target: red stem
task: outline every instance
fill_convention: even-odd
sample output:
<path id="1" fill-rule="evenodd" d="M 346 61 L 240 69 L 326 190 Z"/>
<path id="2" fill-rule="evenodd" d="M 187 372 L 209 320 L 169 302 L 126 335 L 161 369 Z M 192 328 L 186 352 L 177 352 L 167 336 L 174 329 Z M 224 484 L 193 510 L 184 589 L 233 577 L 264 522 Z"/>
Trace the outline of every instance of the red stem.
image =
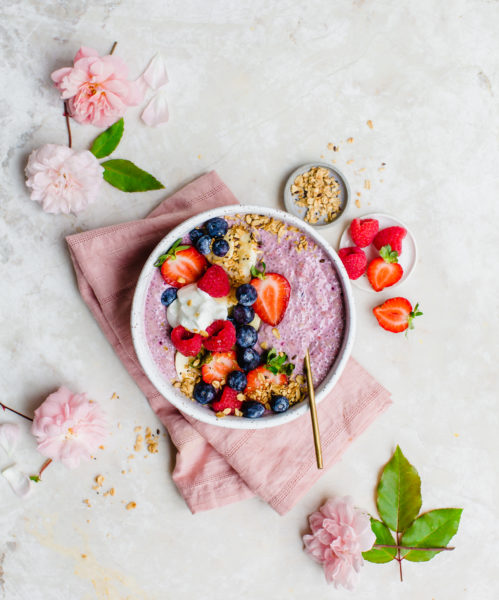
<path id="1" fill-rule="evenodd" d="M 52 460 L 50 458 L 46 460 L 42 466 L 39 472 L 38 477 L 41 481 L 41 476 L 44 470 L 51 464 Z"/>
<path id="2" fill-rule="evenodd" d="M 116 47 L 118 42 L 116 40 L 113 44 L 112 49 L 111 47 L 110 55 L 112 55 Z"/>
<path id="3" fill-rule="evenodd" d="M 67 102 L 68 101 L 64 101 L 64 115 L 66 122 L 67 129 L 68 135 L 68 145 L 70 149 L 72 146 L 72 138 L 70 124 L 69 117 L 70 115 Z"/>
<path id="4" fill-rule="evenodd" d="M 397 559 L 399 563 L 400 581 L 403 582 L 402 567 L 402 560 L 400 550 L 400 535 L 401 534 L 397 533 L 397 546 L 399 546 L 397 550 Z"/>
<path id="5" fill-rule="evenodd" d="M 0 402 L 0 406 L 2 407 L 4 411 L 7 410 L 24 418 L 32 422 L 34 420 L 33 419 L 11 408 Z"/>

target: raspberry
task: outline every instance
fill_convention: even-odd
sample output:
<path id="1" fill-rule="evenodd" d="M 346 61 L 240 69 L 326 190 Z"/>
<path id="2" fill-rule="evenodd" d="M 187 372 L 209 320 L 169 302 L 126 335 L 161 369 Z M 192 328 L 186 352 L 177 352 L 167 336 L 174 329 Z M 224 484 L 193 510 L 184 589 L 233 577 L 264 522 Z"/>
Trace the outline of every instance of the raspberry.
<path id="1" fill-rule="evenodd" d="M 390 245 L 392 251 L 396 252 L 400 255 L 402 251 L 402 242 L 408 232 L 405 228 L 397 226 L 393 226 L 384 229 L 378 232 L 373 241 L 374 246 L 379 250 L 386 245 Z"/>
<path id="2" fill-rule="evenodd" d="M 214 352 L 227 352 L 233 347 L 236 341 L 236 331 L 234 326 L 229 320 L 217 320 L 208 327 L 206 331 L 210 336 L 204 340 L 204 345 L 207 350 Z"/>
<path id="3" fill-rule="evenodd" d="M 375 219 L 354 219 L 351 223 L 349 232 L 354 244 L 358 247 L 363 248 L 369 246 L 373 241 L 379 229 L 379 222 Z"/>
<path id="4" fill-rule="evenodd" d="M 189 331 L 180 325 L 171 330 L 171 339 L 173 344 L 178 351 L 185 356 L 195 356 L 200 352 L 202 344 L 202 336 Z"/>
<path id="5" fill-rule="evenodd" d="M 347 248 L 343 248 L 339 250 L 338 254 L 344 265 L 350 279 L 354 280 L 359 278 L 365 272 L 367 265 L 367 257 L 362 249 L 355 247 L 349 247 Z"/>
<path id="6" fill-rule="evenodd" d="M 227 386 L 225 386 L 223 390 L 222 394 L 219 400 L 212 403 L 212 407 L 215 412 L 219 412 L 223 411 L 227 408 L 232 409 L 230 414 L 234 414 L 234 409 L 240 409 L 242 405 L 241 401 L 237 399 L 238 392 L 234 390 Z"/>
<path id="7" fill-rule="evenodd" d="M 197 282 L 198 288 L 215 298 L 223 297 L 228 295 L 230 291 L 230 285 L 227 273 L 225 271 L 220 265 L 214 265 L 209 267 L 199 281 Z"/>

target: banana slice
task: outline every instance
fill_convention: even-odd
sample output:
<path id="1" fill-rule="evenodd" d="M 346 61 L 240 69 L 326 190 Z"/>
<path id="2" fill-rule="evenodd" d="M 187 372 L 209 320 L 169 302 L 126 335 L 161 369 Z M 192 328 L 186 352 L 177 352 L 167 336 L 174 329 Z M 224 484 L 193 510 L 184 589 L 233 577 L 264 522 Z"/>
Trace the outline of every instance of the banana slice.
<path id="1" fill-rule="evenodd" d="M 251 267 L 256 266 L 260 253 L 257 242 L 249 231 L 244 227 L 240 225 L 235 225 L 230 227 L 225 237 L 229 245 L 229 250 L 225 256 L 221 257 L 215 256 L 212 252 L 206 256 L 210 263 L 222 266 L 228 274 L 232 286 L 237 286 L 243 283 L 249 282 L 251 278 Z"/>
<path id="2" fill-rule="evenodd" d="M 175 355 L 175 368 L 178 376 L 181 381 L 185 378 L 192 378 L 192 374 L 199 374 L 199 370 L 189 364 L 193 357 L 188 357 L 184 355 L 177 351 Z"/>
<path id="3" fill-rule="evenodd" d="M 260 327 L 261 323 L 261 320 L 259 316 L 255 313 L 254 319 L 248 324 L 254 328 L 254 329 L 258 331 Z"/>

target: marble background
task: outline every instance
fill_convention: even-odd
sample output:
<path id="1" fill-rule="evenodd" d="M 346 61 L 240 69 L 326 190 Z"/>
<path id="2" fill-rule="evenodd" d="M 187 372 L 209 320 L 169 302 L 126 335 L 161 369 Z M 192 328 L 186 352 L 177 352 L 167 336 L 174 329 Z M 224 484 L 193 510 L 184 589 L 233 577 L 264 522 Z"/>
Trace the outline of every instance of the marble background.
<path id="1" fill-rule="evenodd" d="M 0 480 L 0 591 L 6 600 L 99 599 L 231 599 L 370 598 L 443 600 L 497 598 L 498 477 L 497 347 L 498 331 L 497 229 L 499 49 L 497 0 L 338 1 L 136 0 L 19 0 L 3 0 L 0 7 L 1 81 L 0 320 L 0 393 L 3 401 L 29 412 L 59 384 L 86 391 L 104 405 L 115 427 L 109 443 L 95 461 L 71 473 L 58 464 L 51 467 L 33 494 L 20 502 Z M 281 518 L 257 498 L 192 517 L 170 479 L 174 453 L 166 437 L 162 437 L 159 454 L 128 460 L 137 426 L 161 426 L 79 297 L 64 240 L 65 234 L 144 217 L 162 198 L 201 173 L 214 168 L 243 203 L 280 206 L 284 179 L 295 166 L 324 157 L 344 171 L 361 203 L 325 235 L 335 246 L 347 220 L 374 210 L 393 213 L 410 225 L 421 250 L 415 274 L 396 292 L 420 303 L 425 314 L 408 340 L 382 331 L 369 313 L 380 297 L 355 290 L 359 327 L 353 355 L 393 393 L 394 404 L 346 453 L 289 514 Z M 126 195 L 107 186 L 98 202 L 78 216 L 50 216 L 29 200 L 22 173 L 28 154 L 43 143 L 67 143 L 60 100 L 48 77 L 55 68 L 68 65 L 80 44 L 107 52 L 114 41 L 136 77 L 156 51 L 163 52 L 168 62 L 170 123 L 154 130 L 138 121 L 139 109 L 130 109 L 120 154 L 148 169 L 166 183 L 166 191 Z M 465 509 L 454 552 L 443 553 L 427 564 L 405 564 L 405 583 L 398 582 L 397 565 L 366 565 L 354 594 L 327 587 L 319 566 L 302 553 L 300 536 L 306 529 L 306 517 L 326 496 L 351 494 L 358 505 L 374 511 L 373 491 L 378 472 L 398 443 L 422 476 L 423 509 L 460 505 Z M 17 461 L 32 472 L 41 461 L 27 435 Z M 90 487 L 99 472 L 117 489 L 115 498 L 98 496 Z M 73 124 L 74 146 L 85 149 L 97 130 Z M 123 503 L 134 500 L 138 508 L 126 512 Z M 328 142 L 340 146 L 336 153 L 327 149 Z"/>

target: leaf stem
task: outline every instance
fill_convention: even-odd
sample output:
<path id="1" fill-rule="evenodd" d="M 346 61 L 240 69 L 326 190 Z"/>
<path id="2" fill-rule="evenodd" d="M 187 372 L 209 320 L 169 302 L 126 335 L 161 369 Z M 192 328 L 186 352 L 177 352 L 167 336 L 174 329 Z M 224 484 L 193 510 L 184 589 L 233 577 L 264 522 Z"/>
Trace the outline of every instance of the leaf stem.
<path id="1" fill-rule="evenodd" d="M 0 401 L 0 406 L 2 407 L 4 411 L 7 410 L 24 418 L 30 421 L 33 421 L 33 419 L 24 414 L 17 411 L 7 406 L 1 402 Z"/>
<path id="2" fill-rule="evenodd" d="M 68 135 L 68 147 L 71 148 L 72 146 L 72 138 L 70 124 L 69 117 L 70 115 L 67 102 L 68 101 L 64 101 L 64 115 L 66 122 L 67 129 Z"/>
<path id="3" fill-rule="evenodd" d="M 450 551 L 455 549 L 455 547 L 418 547 L 399 545 L 378 544 L 374 544 L 373 548 L 392 548 L 412 550 L 429 551 Z"/>
<path id="4" fill-rule="evenodd" d="M 52 460 L 51 458 L 50 458 L 46 460 L 42 466 L 38 474 L 39 479 L 41 480 L 41 476 L 44 470 L 51 464 Z"/>
<path id="5" fill-rule="evenodd" d="M 110 51 L 110 55 L 112 55 L 118 43 L 119 42 L 115 41 L 112 46 L 112 47 Z"/>

